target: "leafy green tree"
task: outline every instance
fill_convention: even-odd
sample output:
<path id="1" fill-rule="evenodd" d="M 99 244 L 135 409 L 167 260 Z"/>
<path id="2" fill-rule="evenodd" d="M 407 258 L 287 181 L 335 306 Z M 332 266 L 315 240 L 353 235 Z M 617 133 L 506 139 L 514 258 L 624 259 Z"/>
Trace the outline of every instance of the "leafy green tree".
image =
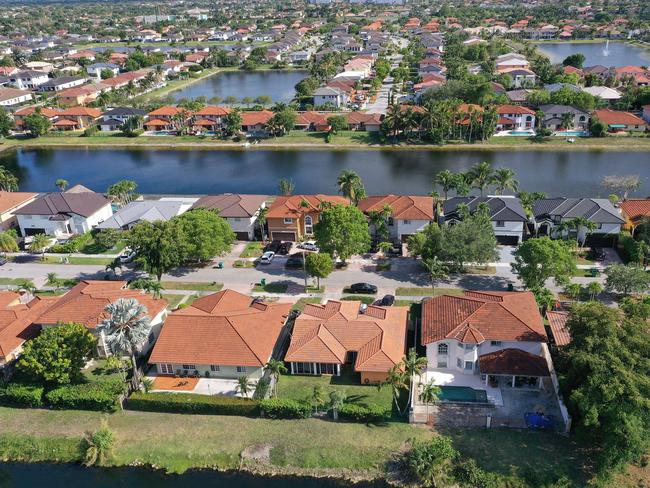
<path id="1" fill-rule="evenodd" d="M 144 118 L 140 115 L 136 115 L 128 118 L 124 123 L 119 126 L 119 129 L 122 135 L 126 137 L 135 137 L 141 134 L 143 131 Z"/>
<path id="2" fill-rule="evenodd" d="M 434 256 L 429 258 L 422 261 L 422 263 L 426 270 L 430 280 L 432 289 L 432 295 L 435 296 L 435 286 L 438 281 L 445 279 L 448 275 L 449 269 L 446 263 L 442 262 L 437 256 Z"/>
<path id="3" fill-rule="evenodd" d="M 187 258 L 201 262 L 206 261 L 216 256 L 224 254 L 230 250 L 235 239 L 235 235 L 230 225 L 226 220 L 219 216 L 217 211 L 205 209 L 195 209 L 174 218 L 173 220 L 179 223 L 186 240 L 186 247 L 185 249 Z"/>
<path id="4" fill-rule="evenodd" d="M 313 388 L 311 398 L 312 403 L 315 409 L 315 412 L 318 416 L 318 411 L 320 406 L 324 404 L 325 400 L 324 394 L 322 386 L 317 384 Z"/>
<path id="5" fill-rule="evenodd" d="M 95 244 L 104 250 L 109 250 L 116 246 L 119 241 L 123 238 L 123 234 L 120 230 L 108 228 L 97 231 L 93 236 Z"/>
<path id="6" fill-rule="evenodd" d="M 0 165 L 0 190 L 10 192 L 18 191 L 19 187 L 19 182 L 17 177 L 12 173 L 4 166 Z"/>
<path id="7" fill-rule="evenodd" d="M 320 278 L 327 278 L 331 273 L 333 271 L 334 265 L 332 258 L 328 253 L 311 253 L 306 256 L 305 264 L 307 272 L 309 275 L 317 278 L 317 285 L 320 290 Z"/>
<path id="8" fill-rule="evenodd" d="M 344 404 L 347 397 L 344 391 L 340 390 L 332 390 L 329 395 L 330 400 L 329 402 L 329 406 L 332 410 L 332 415 L 334 420 L 338 420 L 338 412 Z"/>
<path id="9" fill-rule="evenodd" d="M 372 210 L 368 212 L 369 225 L 372 226 L 374 230 L 374 237 L 376 241 L 388 241 L 390 237 L 389 222 L 389 218 L 393 215 L 393 210 L 391 206 L 386 204 L 379 210 Z"/>
<path id="10" fill-rule="evenodd" d="M 283 135 L 294 129 L 297 118 L 296 111 L 288 107 L 284 109 L 275 113 L 274 114 L 269 121 L 269 125 L 276 128 L 280 135 Z M 274 133 L 278 133 L 275 130 Z"/>
<path id="11" fill-rule="evenodd" d="M 337 179 L 337 183 L 340 193 L 356 205 L 358 205 L 359 201 L 366 197 L 366 192 L 360 177 L 357 173 L 351 170 L 344 170 Z"/>
<path id="12" fill-rule="evenodd" d="M 25 130 L 29 132 L 34 137 L 38 137 L 46 134 L 50 129 L 52 125 L 49 119 L 41 114 L 39 110 L 37 110 L 29 115 L 25 117 L 23 126 Z"/>
<path id="13" fill-rule="evenodd" d="M 367 219 L 363 213 L 355 206 L 334 205 L 322 210 L 319 221 L 314 225 L 314 235 L 321 251 L 340 258 L 343 262 L 352 255 L 365 253 L 370 249 L 370 238 Z"/>
<path id="14" fill-rule="evenodd" d="M 570 245 L 560 240 L 553 240 L 548 237 L 527 239 L 518 247 L 514 254 L 515 260 L 511 265 L 512 270 L 519 278 L 527 289 L 531 290 L 544 288 L 546 282 L 549 278 L 553 278 L 557 284 L 568 281 L 576 272 L 576 259 Z"/>
<path id="15" fill-rule="evenodd" d="M 451 486 L 451 474 L 452 464 L 455 459 L 459 457 L 459 453 L 454 448 L 450 438 L 441 435 L 437 435 L 428 441 L 415 441 L 406 456 L 406 463 L 411 474 L 415 476 L 422 485 L 426 487 Z"/>
<path id="16" fill-rule="evenodd" d="M 346 118 L 342 115 L 334 115 L 327 118 L 327 123 L 330 127 L 330 131 L 334 134 L 336 134 L 347 129 L 348 127 Z"/>
<path id="17" fill-rule="evenodd" d="M 236 135 L 241 131 L 243 119 L 240 110 L 232 110 L 225 118 L 225 126 L 224 131 L 225 135 L 230 136 Z"/>
<path id="18" fill-rule="evenodd" d="M 497 242 L 488 212 L 484 205 L 479 205 L 474 213 L 465 217 L 458 223 L 452 226 L 443 226 L 441 238 L 439 256 L 442 261 L 449 263 L 453 269 L 460 270 L 464 268 L 465 263 L 475 263 L 480 265 L 496 261 L 498 257 Z M 423 259 L 431 258 L 423 254 Z"/>
<path id="19" fill-rule="evenodd" d="M 566 57 L 562 62 L 563 66 L 570 66 L 581 69 L 586 59 L 583 53 L 575 53 Z"/>
<path id="20" fill-rule="evenodd" d="M 17 364 L 17 369 L 31 379 L 47 385 L 62 385 L 80 381 L 82 377 L 81 368 L 85 365 L 86 359 L 96 346 L 97 340 L 82 324 L 68 323 L 43 329 L 39 336 L 25 343 L 23 351 Z"/>
<path id="21" fill-rule="evenodd" d="M 138 290 L 142 290 L 146 292 L 151 294 L 155 298 L 162 298 L 162 292 L 164 291 L 164 287 L 162 286 L 161 282 L 153 280 L 149 278 L 138 278 L 129 282 L 129 288 Z"/>
<path id="22" fill-rule="evenodd" d="M 628 295 L 632 293 L 646 293 L 650 285 L 650 275 L 640 267 L 633 265 L 614 264 L 606 268 L 605 273 L 606 274 L 605 287 L 607 291 L 620 293 L 624 295 Z"/>
<path id="23" fill-rule="evenodd" d="M 4 109 L 0 109 L 0 137 L 9 137 L 11 130 L 13 130 L 15 126 L 13 119 L 9 115 Z"/>
<path id="24" fill-rule="evenodd" d="M 282 361 L 275 359 L 271 358 L 267 363 L 264 368 L 270 374 L 273 379 L 273 396 L 277 398 L 277 385 L 279 381 L 281 375 L 287 373 L 287 369 Z"/>
<path id="25" fill-rule="evenodd" d="M 161 221 L 150 222 L 144 221 L 137 224 L 127 233 L 127 245 L 136 252 L 139 261 L 143 264 L 146 271 L 161 280 L 163 274 L 182 264 L 186 255 L 187 239 L 180 224 L 173 220 L 167 222 Z"/>
<path id="26" fill-rule="evenodd" d="M 69 186 L 69 182 L 67 180 L 60 178 L 55 181 L 55 186 L 62 192 L 64 192 L 67 187 Z"/>

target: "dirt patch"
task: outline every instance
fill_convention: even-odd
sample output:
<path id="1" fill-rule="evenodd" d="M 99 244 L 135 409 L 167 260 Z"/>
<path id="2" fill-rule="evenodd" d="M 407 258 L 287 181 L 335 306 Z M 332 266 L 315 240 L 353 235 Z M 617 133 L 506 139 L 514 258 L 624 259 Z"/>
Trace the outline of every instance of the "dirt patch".
<path id="1" fill-rule="evenodd" d="M 250 446 L 243 450 L 241 454 L 241 458 L 243 462 L 249 461 L 253 461 L 257 463 L 262 463 L 266 464 L 270 463 L 270 453 L 273 446 L 267 443 L 263 443 Z"/>

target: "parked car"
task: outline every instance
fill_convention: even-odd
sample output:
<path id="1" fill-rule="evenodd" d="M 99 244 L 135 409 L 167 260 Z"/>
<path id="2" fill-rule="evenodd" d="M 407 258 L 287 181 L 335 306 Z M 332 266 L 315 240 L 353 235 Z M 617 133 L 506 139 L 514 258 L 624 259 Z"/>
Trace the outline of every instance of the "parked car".
<path id="1" fill-rule="evenodd" d="M 377 287 L 374 285 L 366 283 L 355 283 L 350 286 L 351 293 L 364 294 L 377 294 Z"/>
<path id="2" fill-rule="evenodd" d="M 294 254 L 289 257 L 286 262 L 285 265 L 286 268 L 290 268 L 299 269 L 303 268 L 304 262 L 303 256 L 300 254 Z"/>
<path id="3" fill-rule="evenodd" d="M 137 255 L 137 253 L 127 248 L 118 258 L 118 259 L 121 264 L 125 264 L 129 263 L 133 261 Z"/>
<path id="4" fill-rule="evenodd" d="M 304 250 L 318 252 L 319 250 L 318 246 L 316 245 L 315 241 L 306 241 L 298 245 L 299 248 Z"/>
<path id="5" fill-rule="evenodd" d="M 391 306 L 394 304 L 395 300 L 395 296 L 393 295 L 387 294 L 379 301 L 379 305 L 382 306 Z"/>
<path id="6" fill-rule="evenodd" d="M 291 242 L 287 241 L 281 243 L 277 251 L 275 251 L 277 254 L 286 255 L 290 253 L 293 243 Z"/>
<path id="7" fill-rule="evenodd" d="M 260 259 L 260 264 L 271 264 L 274 258 L 275 254 L 273 251 L 266 251 L 268 252 L 264 252 Z"/>
<path id="8" fill-rule="evenodd" d="M 269 251 L 275 253 L 277 252 L 280 247 L 282 243 L 282 241 L 278 240 L 274 240 L 265 246 L 264 251 Z"/>
<path id="9" fill-rule="evenodd" d="M 0 257 L 0 266 L 1 266 L 7 263 L 8 262 L 7 258 L 3 257 Z"/>

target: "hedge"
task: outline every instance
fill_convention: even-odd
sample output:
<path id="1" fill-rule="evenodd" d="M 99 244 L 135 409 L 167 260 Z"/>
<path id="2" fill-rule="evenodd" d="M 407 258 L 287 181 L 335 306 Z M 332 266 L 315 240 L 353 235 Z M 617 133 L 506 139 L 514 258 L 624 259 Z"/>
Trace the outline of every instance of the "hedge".
<path id="1" fill-rule="evenodd" d="M 0 396 L 1 403 L 14 406 L 37 408 L 43 406 L 43 387 L 39 386 L 26 385 L 18 383 L 12 383 L 6 387 Z"/>
<path id="2" fill-rule="evenodd" d="M 131 395 L 126 404 L 126 408 L 130 410 L 176 413 L 224 415 L 255 416 L 259 415 L 259 403 L 253 400 L 237 397 L 215 396 L 201 395 L 184 393 L 162 392 L 147 393 L 136 392 Z"/>
<path id="3" fill-rule="evenodd" d="M 125 385 L 120 381 L 109 381 L 102 383 L 87 383 L 61 386 L 46 393 L 45 398 L 48 404 L 55 409 L 71 409 L 105 411 L 113 411 L 117 410 L 119 397 L 125 392 Z"/>
<path id="4" fill-rule="evenodd" d="M 374 423 L 386 421 L 391 415 L 391 410 L 383 407 L 373 405 L 368 407 L 352 404 L 343 404 L 339 410 L 339 418 L 355 422 L 368 423 Z"/>
<path id="5" fill-rule="evenodd" d="M 637 241 L 634 240 L 632 236 L 627 233 L 622 233 L 619 235 L 618 246 L 619 253 L 624 263 L 627 263 L 634 260 L 636 252 L 637 245 Z"/>
<path id="6" fill-rule="evenodd" d="M 296 419 L 309 418 L 312 413 L 312 407 L 304 403 L 301 403 L 291 399 L 275 399 L 263 400 L 260 404 L 261 409 L 267 417 L 275 419 Z"/>

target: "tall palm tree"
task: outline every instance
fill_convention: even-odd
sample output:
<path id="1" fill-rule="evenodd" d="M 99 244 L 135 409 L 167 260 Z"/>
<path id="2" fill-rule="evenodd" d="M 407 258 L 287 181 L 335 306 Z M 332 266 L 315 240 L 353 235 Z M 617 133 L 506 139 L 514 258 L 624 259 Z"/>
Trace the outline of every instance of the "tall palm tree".
<path id="1" fill-rule="evenodd" d="M 265 365 L 264 369 L 268 371 L 273 378 L 274 379 L 273 392 L 274 397 L 277 397 L 277 385 L 279 381 L 281 374 L 287 374 L 287 368 L 285 367 L 283 362 L 275 359 L 270 359 L 266 365 Z"/>
<path id="2" fill-rule="evenodd" d="M 512 169 L 508 168 L 499 168 L 494 171 L 493 182 L 496 185 L 495 192 L 499 195 L 503 194 L 505 190 L 512 190 L 513 192 L 517 192 L 519 186 L 519 182 L 515 178 L 515 173 Z"/>
<path id="3" fill-rule="evenodd" d="M 6 232 L 0 232 L 0 252 L 6 255 L 7 252 L 17 252 L 19 249 L 16 240 L 13 236 Z"/>
<path id="4" fill-rule="evenodd" d="M 468 174 L 472 187 L 476 188 L 480 190 L 480 195 L 483 196 L 485 189 L 492 183 L 493 179 L 494 171 L 490 163 L 484 161 L 475 165 L 469 170 Z"/>
<path id="5" fill-rule="evenodd" d="M 414 392 L 415 376 L 419 377 L 424 369 L 426 369 L 428 362 L 426 357 L 418 356 L 414 348 L 413 347 L 403 359 L 402 362 L 404 371 L 407 377 L 409 392 L 409 405 L 412 405 L 413 394 Z"/>
<path id="6" fill-rule="evenodd" d="M 356 205 L 358 205 L 359 201 L 366 196 L 365 190 L 360 177 L 357 173 L 351 170 L 344 170 L 337 179 L 337 183 L 340 193 L 351 201 Z"/>
<path id="7" fill-rule="evenodd" d="M 256 219 L 255 219 L 261 230 L 262 237 L 262 241 L 264 241 L 265 235 L 265 228 L 267 220 L 267 217 L 269 209 L 267 206 L 263 206 L 258 212 Z"/>
<path id="8" fill-rule="evenodd" d="M 438 400 L 441 391 L 440 387 L 436 386 L 433 380 L 423 385 L 420 385 L 422 389 L 420 393 L 420 398 L 421 402 L 425 403 L 427 411 L 427 422 L 429 415 L 429 405 L 437 400 Z"/>
<path id="9" fill-rule="evenodd" d="M 136 359 L 136 353 L 140 345 L 145 342 L 151 330 L 151 319 L 147 315 L 148 311 L 146 307 L 133 298 L 121 299 L 107 305 L 104 310 L 109 315 L 97 327 L 98 332 L 103 335 L 104 341 L 112 353 L 129 356 L 133 370 L 133 385 L 139 385 L 139 374 Z"/>
<path id="10" fill-rule="evenodd" d="M 55 186 L 58 187 L 61 192 L 64 192 L 67 187 L 68 187 L 69 183 L 67 180 L 60 178 L 55 181 Z"/>
<path id="11" fill-rule="evenodd" d="M 295 189 L 295 185 L 292 179 L 286 179 L 284 178 L 280 180 L 279 185 L 280 194 L 284 196 L 288 196 L 292 195 Z"/>
<path id="12" fill-rule="evenodd" d="M 386 385 L 390 386 L 392 393 L 393 401 L 399 414 L 403 415 L 404 412 L 399 402 L 399 398 L 403 390 L 408 389 L 409 387 L 409 378 L 404 369 L 402 363 L 398 363 L 389 370 L 387 378 L 385 382 L 380 384 L 379 389 Z"/>
<path id="13" fill-rule="evenodd" d="M 45 234 L 40 234 L 34 235 L 31 243 L 29 248 L 31 252 L 41 252 L 42 254 L 41 259 L 45 260 L 44 259 L 45 250 L 50 242 L 51 238 Z"/>
<path id="14" fill-rule="evenodd" d="M 334 420 L 338 420 L 338 412 L 343 405 L 346 399 L 346 393 L 340 390 L 335 390 L 330 392 L 330 407 L 332 410 Z"/>
<path id="15" fill-rule="evenodd" d="M 243 397 L 247 398 L 254 389 L 254 383 L 249 380 L 247 376 L 242 376 L 237 379 L 236 391 Z"/>
<path id="16" fill-rule="evenodd" d="M 18 191 L 18 178 L 7 169 L 3 166 L 0 166 L 0 190 L 10 192 Z"/>
<path id="17" fill-rule="evenodd" d="M 584 247 L 587 238 L 597 227 L 596 223 L 584 217 L 577 217 L 570 220 L 569 223 L 576 231 L 576 240 L 578 244 L 582 247 Z M 581 229 L 584 229 L 584 236 L 581 243 L 579 238 Z"/>
<path id="18" fill-rule="evenodd" d="M 443 170 L 436 174 L 434 181 L 434 184 L 440 187 L 443 192 L 444 199 L 447 200 L 449 190 L 453 189 L 455 183 L 457 179 L 457 175 L 449 170 Z"/>

